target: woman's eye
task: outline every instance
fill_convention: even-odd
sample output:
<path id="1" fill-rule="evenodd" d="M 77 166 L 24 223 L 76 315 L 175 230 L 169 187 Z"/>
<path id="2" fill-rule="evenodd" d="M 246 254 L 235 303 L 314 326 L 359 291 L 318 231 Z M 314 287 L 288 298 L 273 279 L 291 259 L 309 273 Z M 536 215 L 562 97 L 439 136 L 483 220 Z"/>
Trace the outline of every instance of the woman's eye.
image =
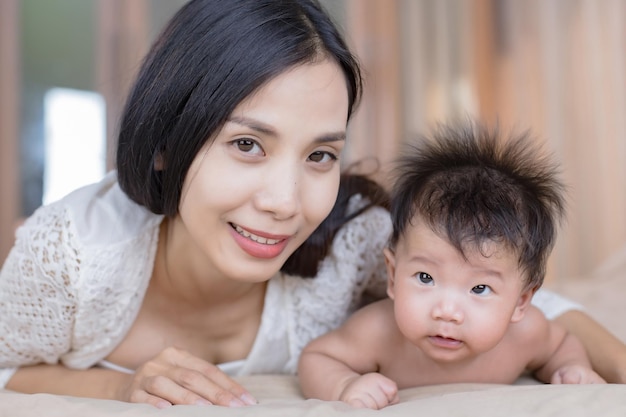
<path id="1" fill-rule="evenodd" d="M 310 160 L 317 163 L 325 163 L 337 160 L 338 159 L 337 155 L 334 154 L 330 152 L 324 151 L 315 151 L 317 152 L 313 152 L 309 157 L 309 161 Z"/>
<path id="2" fill-rule="evenodd" d="M 432 284 L 434 281 L 432 277 L 428 273 L 422 272 L 418 272 L 417 275 L 417 277 L 421 283 L 426 284 Z"/>
<path id="3" fill-rule="evenodd" d="M 233 142 L 236 147 L 241 151 L 245 153 L 252 154 L 264 155 L 263 151 L 256 141 L 249 139 L 238 139 Z"/>
<path id="4" fill-rule="evenodd" d="M 472 288 L 471 292 L 478 295 L 485 295 L 490 294 L 492 290 L 491 289 L 488 285 L 477 285 Z"/>

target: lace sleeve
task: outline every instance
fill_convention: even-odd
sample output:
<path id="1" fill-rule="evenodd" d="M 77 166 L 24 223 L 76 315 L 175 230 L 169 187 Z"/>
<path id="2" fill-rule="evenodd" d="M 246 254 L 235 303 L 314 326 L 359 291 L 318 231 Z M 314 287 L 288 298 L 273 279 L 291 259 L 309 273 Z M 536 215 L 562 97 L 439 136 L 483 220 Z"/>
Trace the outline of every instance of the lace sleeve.
<path id="1" fill-rule="evenodd" d="M 364 277 L 363 281 L 355 289 L 354 299 L 357 304 L 353 307 L 359 308 L 367 304 L 385 297 L 386 295 L 387 284 L 386 267 L 384 259 L 383 250 L 386 247 L 392 228 L 391 220 L 388 212 L 384 208 L 376 207 L 367 211 L 360 216 L 362 218 L 358 230 L 361 237 L 367 243 L 363 249 L 363 253 L 359 254 L 364 259 L 363 263 L 364 267 L 363 271 Z"/>
<path id="2" fill-rule="evenodd" d="M 15 244 L 8 256 L 0 272 L 0 367 L 9 368 L 38 363 L 56 363 L 61 355 L 70 349 L 72 337 L 72 328 L 77 305 L 74 288 L 80 265 L 77 261 L 77 251 L 72 245 L 72 233 L 66 214 L 61 206 L 54 205 L 40 208 L 17 232 Z M 5 369 L 2 373 L 10 376 L 10 371 Z"/>

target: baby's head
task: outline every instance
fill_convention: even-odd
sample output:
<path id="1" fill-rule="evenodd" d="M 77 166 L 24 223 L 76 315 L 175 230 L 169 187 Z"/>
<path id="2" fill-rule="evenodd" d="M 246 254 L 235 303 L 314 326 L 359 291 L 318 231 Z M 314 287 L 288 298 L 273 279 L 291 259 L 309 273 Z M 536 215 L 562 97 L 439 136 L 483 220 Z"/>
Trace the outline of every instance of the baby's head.
<path id="1" fill-rule="evenodd" d="M 519 267 L 526 279 L 526 289 L 537 289 L 543 284 L 547 260 L 555 241 L 558 225 L 564 214 L 564 187 L 557 177 L 557 167 L 527 133 L 503 138 L 497 129 L 490 130 L 476 122 L 462 125 L 440 125 L 430 138 L 424 137 L 407 147 L 396 167 L 391 207 L 393 230 L 389 245 L 392 251 L 417 220 L 429 226 L 432 231 L 455 247 L 463 256 L 470 251 L 477 250 L 481 253 L 494 244 L 516 254 Z"/>

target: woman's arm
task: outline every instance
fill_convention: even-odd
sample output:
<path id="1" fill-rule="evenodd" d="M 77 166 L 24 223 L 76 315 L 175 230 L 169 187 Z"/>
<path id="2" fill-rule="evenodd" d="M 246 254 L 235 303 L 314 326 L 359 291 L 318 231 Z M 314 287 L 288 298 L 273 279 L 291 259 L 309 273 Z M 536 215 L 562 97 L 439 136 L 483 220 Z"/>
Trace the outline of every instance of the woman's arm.
<path id="1" fill-rule="evenodd" d="M 84 397 L 104 399 L 117 399 L 117 391 L 132 375 L 125 374 L 107 369 L 93 368 L 86 370 L 74 370 L 61 365 L 51 365 L 42 364 L 19 368 L 6 385 L 6 389 L 29 394 L 40 393 L 47 393 L 61 395 L 70 395 Z"/>
<path id="2" fill-rule="evenodd" d="M 604 378 L 607 382 L 614 383 L 626 383 L 626 345 L 619 340 L 605 328 L 587 314 L 581 311 L 575 310 L 569 310 L 558 316 L 554 320 L 562 325 L 572 334 L 578 337 L 587 351 L 591 361 L 594 370 Z"/>
<path id="3" fill-rule="evenodd" d="M 256 404 L 256 401 L 247 390 L 228 376 L 216 366 L 177 348 L 166 348 L 157 356 L 143 364 L 132 374 L 123 373 L 109 369 L 95 368 L 84 370 L 74 370 L 61 365 L 36 365 L 19 368 L 7 384 L 6 389 L 27 393 L 44 393 L 147 403 L 159 408 L 169 407 L 174 404 L 240 406 Z"/>
<path id="4" fill-rule="evenodd" d="M 626 383 L 626 345 L 618 339 L 599 323 L 584 312 L 584 307 L 551 291 L 544 289 L 539 289 L 533 298 L 533 304 L 541 310 L 548 319 L 558 322 L 581 341 L 589 356 L 594 370 L 610 383 Z"/>

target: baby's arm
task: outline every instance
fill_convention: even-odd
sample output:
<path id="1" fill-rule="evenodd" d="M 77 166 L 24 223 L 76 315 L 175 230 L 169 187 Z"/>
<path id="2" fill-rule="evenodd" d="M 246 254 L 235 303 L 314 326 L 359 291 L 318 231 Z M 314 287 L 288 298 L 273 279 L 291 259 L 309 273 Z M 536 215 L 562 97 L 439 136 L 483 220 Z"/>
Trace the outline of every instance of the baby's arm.
<path id="1" fill-rule="evenodd" d="M 386 331 L 384 327 L 389 325 L 383 316 L 385 312 L 380 307 L 382 302 L 378 302 L 361 309 L 349 318 L 343 326 L 314 340 L 304 349 L 299 362 L 298 375 L 303 394 L 308 398 L 316 398 L 326 400 L 340 400 L 357 407 L 379 409 L 398 402 L 397 385 L 390 379 L 377 372 L 378 341 L 384 340 Z"/>
<path id="2" fill-rule="evenodd" d="M 535 363 L 531 364 L 531 368 L 535 368 L 534 373 L 535 377 L 541 381 L 556 384 L 575 384 L 606 383 L 592 368 L 591 364 L 583 345 L 575 336 L 569 333 L 558 323 L 547 320 L 540 311 L 530 307 L 527 313 L 531 322 L 526 324 L 534 327 L 538 331 L 534 334 L 544 340 L 537 340 L 536 346 L 543 346 L 539 351 Z"/>

